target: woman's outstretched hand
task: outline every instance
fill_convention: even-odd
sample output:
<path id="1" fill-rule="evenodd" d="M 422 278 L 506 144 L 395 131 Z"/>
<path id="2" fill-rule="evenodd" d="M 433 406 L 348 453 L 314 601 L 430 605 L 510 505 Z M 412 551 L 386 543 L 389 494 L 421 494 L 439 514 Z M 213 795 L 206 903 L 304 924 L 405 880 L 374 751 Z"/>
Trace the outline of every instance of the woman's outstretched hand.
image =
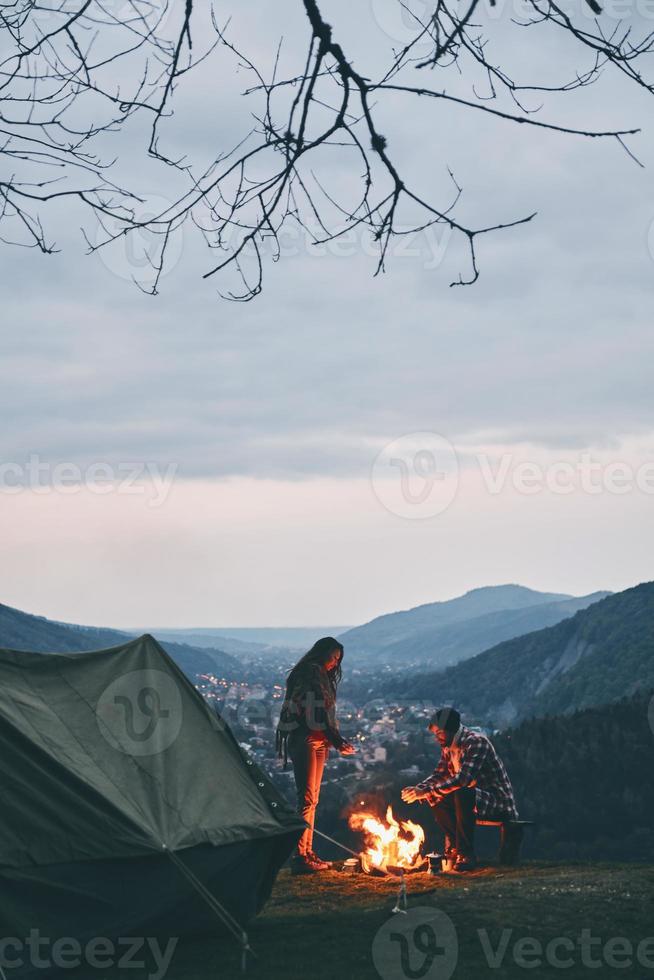
<path id="1" fill-rule="evenodd" d="M 340 754 L 347 756 L 355 753 L 355 747 L 351 743 L 346 741 L 341 746 L 339 749 Z"/>

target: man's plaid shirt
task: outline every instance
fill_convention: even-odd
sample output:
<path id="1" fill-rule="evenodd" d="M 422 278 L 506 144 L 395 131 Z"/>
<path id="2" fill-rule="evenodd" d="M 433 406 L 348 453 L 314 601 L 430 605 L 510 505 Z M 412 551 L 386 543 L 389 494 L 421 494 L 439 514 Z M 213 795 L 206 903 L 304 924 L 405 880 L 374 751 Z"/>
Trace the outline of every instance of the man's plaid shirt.
<path id="1" fill-rule="evenodd" d="M 440 763 L 432 775 L 418 785 L 417 789 L 429 792 L 427 803 L 436 804 L 444 796 L 459 789 L 466 787 L 475 788 L 477 816 L 483 819 L 492 819 L 501 815 L 517 820 L 518 814 L 511 783 L 505 768 L 489 739 L 483 735 L 461 726 L 451 747 L 442 747 Z"/>

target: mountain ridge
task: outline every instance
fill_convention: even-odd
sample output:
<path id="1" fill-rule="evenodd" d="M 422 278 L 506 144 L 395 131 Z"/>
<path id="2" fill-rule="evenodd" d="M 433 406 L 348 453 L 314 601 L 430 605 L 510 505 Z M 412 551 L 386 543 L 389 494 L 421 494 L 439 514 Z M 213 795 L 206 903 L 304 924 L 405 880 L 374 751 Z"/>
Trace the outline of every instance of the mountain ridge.
<path id="1" fill-rule="evenodd" d="M 107 648 L 123 644 L 134 638 L 133 634 L 113 629 L 91 627 L 65 623 L 22 611 L 0 603 L 0 646 L 15 650 L 48 653 L 81 652 Z M 242 672 L 242 666 L 235 657 L 219 649 L 197 648 L 190 645 L 165 641 L 160 644 L 192 680 L 200 673 Z"/>
<path id="2" fill-rule="evenodd" d="M 547 602 L 568 600 L 575 597 L 561 593 L 543 593 L 515 584 L 478 587 L 451 599 L 426 603 L 407 609 L 383 614 L 360 626 L 352 628 L 338 638 L 343 642 L 347 642 L 354 651 L 363 650 L 373 642 L 385 645 L 391 642 L 391 633 L 399 639 L 422 627 L 448 624 L 496 610 L 512 608 L 522 605 L 535 605 L 540 601 Z"/>
<path id="3" fill-rule="evenodd" d="M 417 672 L 401 683 L 399 689 L 406 696 L 424 696 L 428 690 L 438 702 L 454 703 L 470 715 L 503 727 L 533 716 L 560 715 L 614 701 L 636 693 L 643 687 L 654 688 L 654 581 L 606 597 L 553 626 L 508 640 L 441 672 Z"/>
<path id="4" fill-rule="evenodd" d="M 553 625 L 611 594 L 607 592 L 598 592 L 557 602 L 544 602 L 515 609 L 502 609 L 466 620 L 418 631 L 411 636 L 383 647 L 382 656 L 387 662 L 395 659 L 406 662 L 432 664 L 441 668 L 452 665 L 484 651 L 501 642 Z"/>
<path id="5" fill-rule="evenodd" d="M 539 605 L 573 601 L 578 598 L 565 593 L 540 592 L 517 584 L 506 584 L 478 587 L 451 599 L 422 604 L 408 609 L 383 614 L 357 627 L 352 628 L 338 637 L 346 646 L 349 654 L 379 656 L 384 650 L 405 642 L 411 643 L 416 634 L 424 631 L 445 628 L 489 614 L 503 611 L 512 612 Z"/>

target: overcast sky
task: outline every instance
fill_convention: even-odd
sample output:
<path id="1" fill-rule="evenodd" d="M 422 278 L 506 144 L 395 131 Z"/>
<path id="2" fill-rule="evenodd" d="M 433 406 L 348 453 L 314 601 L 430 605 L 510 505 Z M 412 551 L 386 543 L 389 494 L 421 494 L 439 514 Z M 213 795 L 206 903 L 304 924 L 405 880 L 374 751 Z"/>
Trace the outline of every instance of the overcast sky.
<path id="1" fill-rule="evenodd" d="M 249 305 L 221 301 L 215 281 L 200 278 L 214 261 L 189 223 L 172 244 L 173 263 L 157 297 L 144 296 L 129 279 L 148 276 L 135 247 L 86 257 L 75 211 L 53 211 L 48 222 L 62 251 L 52 257 L 5 247 L 2 253 L 2 460 L 0 602 L 54 618 L 112 626 L 300 625 L 360 622 L 382 612 L 452 596 L 481 585 L 516 582 L 540 589 L 575 593 L 624 588 L 650 578 L 654 543 L 654 424 L 652 419 L 654 154 L 653 99 L 608 73 L 599 85 L 576 96 L 554 98 L 542 117 L 601 128 L 643 125 L 644 133 L 629 142 L 646 167 L 637 167 L 614 141 L 587 140 L 519 127 L 438 104 L 420 106 L 395 99 L 378 109 L 389 148 L 422 189 L 447 190 L 447 165 L 464 188 L 462 216 L 479 226 L 538 212 L 533 222 L 479 242 L 480 281 L 467 289 L 447 288 L 466 264 L 462 243 L 436 232 L 411 238 L 376 279 L 369 243 L 357 235 L 337 248 L 314 249 L 301 235 L 288 233 L 280 262 L 266 261 L 264 293 Z M 238 94 L 244 83 L 221 51 L 215 76 L 199 75 L 182 94 L 171 140 L 201 158 L 226 147 L 256 108 Z M 404 37 L 389 0 L 361 0 L 355 16 L 345 4 L 325 4 L 364 75 Z M 260 18 L 236 16 L 231 29 L 251 55 L 270 60 L 278 33 L 288 37 L 289 63 L 303 55 L 304 23 L 290 12 L 284 25 L 259 2 Z M 144 194 L 167 197 L 170 177 L 142 160 L 145 134 L 133 126 L 120 142 L 121 165 Z M 569 76 L 571 53 L 549 39 L 538 44 L 525 33 L 525 48 L 515 54 L 519 73 L 535 67 Z M 330 187 L 349 189 L 358 171 L 335 154 L 321 162 Z M 623 6 L 640 28 L 648 24 L 635 2 Z M 501 46 L 508 23 L 493 25 Z"/>

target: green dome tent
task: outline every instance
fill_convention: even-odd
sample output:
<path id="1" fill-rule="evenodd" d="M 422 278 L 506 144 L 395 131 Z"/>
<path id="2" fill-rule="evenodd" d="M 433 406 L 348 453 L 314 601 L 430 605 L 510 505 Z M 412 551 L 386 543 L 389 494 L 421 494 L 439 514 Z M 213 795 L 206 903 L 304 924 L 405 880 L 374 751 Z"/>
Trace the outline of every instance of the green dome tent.
<path id="1" fill-rule="evenodd" d="M 2 788 L 0 819 L 0 939 L 4 939 L 0 970 L 7 978 L 28 976 L 35 967 L 32 947 L 27 940 L 36 930 L 41 938 L 39 976 L 57 940 L 72 940 L 83 950 L 98 937 L 179 936 L 216 927 L 216 915 L 247 947 L 246 925 L 267 900 L 276 875 L 305 826 L 268 779 L 241 750 L 230 731 L 156 641 L 147 635 L 118 647 L 90 653 L 48 654 L 0 650 L 0 777 Z"/>

